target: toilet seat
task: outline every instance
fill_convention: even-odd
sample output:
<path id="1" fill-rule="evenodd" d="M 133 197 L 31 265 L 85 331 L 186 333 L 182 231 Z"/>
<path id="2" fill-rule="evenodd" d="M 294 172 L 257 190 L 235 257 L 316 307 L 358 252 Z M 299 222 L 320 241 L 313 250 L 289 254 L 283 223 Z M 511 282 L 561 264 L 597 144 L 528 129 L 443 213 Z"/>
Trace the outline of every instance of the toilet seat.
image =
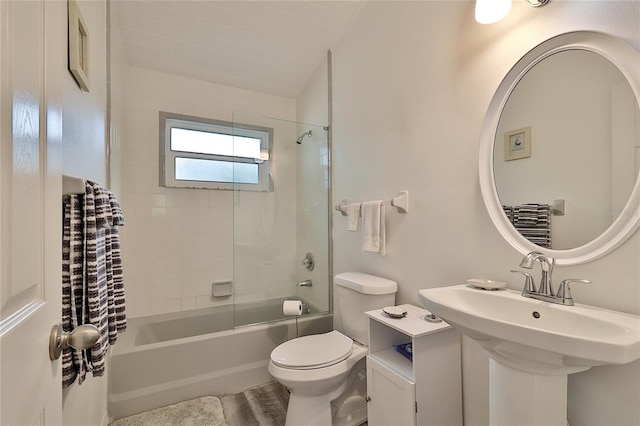
<path id="1" fill-rule="evenodd" d="M 350 356 L 353 348 L 353 340 L 338 331 L 335 330 L 328 333 L 306 336 L 290 340 L 280 345 L 273 350 L 271 354 L 271 361 L 276 365 L 283 368 L 303 370 L 316 369 L 326 367 L 341 362 Z"/>

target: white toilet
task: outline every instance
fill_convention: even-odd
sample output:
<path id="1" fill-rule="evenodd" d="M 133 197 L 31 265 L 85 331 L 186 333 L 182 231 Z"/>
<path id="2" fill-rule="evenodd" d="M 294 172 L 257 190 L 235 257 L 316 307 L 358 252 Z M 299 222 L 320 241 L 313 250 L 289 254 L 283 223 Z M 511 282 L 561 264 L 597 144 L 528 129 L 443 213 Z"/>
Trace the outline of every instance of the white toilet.
<path id="1" fill-rule="evenodd" d="M 286 419 L 286 426 L 298 426 L 359 425 L 367 419 L 366 394 L 366 372 L 365 357 L 368 351 L 368 321 L 364 312 L 394 305 L 397 282 L 359 272 L 347 272 L 335 276 L 334 307 L 334 331 L 292 339 L 276 347 L 272 352 L 268 369 L 272 376 L 291 390 Z"/>

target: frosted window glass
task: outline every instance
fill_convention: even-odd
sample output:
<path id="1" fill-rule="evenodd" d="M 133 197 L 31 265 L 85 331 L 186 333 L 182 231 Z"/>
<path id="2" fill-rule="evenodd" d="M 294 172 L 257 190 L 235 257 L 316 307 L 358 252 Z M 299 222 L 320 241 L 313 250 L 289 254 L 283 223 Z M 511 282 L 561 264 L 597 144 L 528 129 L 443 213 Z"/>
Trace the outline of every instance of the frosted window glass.
<path id="1" fill-rule="evenodd" d="M 218 133 L 171 127 L 171 150 L 187 152 L 249 158 L 260 158 L 261 139 L 255 138 Z"/>
<path id="2" fill-rule="evenodd" d="M 258 164 L 246 163 L 235 163 L 222 161 L 175 157 L 175 179 L 179 180 L 234 183 L 249 184 L 259 184 Z"/>
<path id="3" fill-rule="evenodd" d="M 255 191 L 271 191 L 270 169 L 271 163 L 269 156 L 274 129 L 250 125 L 160 112 L 160 124 L 164 131 L 160 135 L 161 153 L 161 184 L 166 187 L 240 190 Z"/>

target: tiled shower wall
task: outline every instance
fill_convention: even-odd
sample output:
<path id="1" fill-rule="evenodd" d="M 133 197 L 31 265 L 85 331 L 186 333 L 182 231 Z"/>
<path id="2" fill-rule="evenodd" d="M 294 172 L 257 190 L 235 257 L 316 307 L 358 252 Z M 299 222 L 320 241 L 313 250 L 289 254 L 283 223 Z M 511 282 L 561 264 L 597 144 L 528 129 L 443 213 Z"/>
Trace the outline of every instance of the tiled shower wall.
<path id="1" fill-rule="evenodd" d="M 229 121 L 233 121 L 233 111 L 239 111 L 258 116 L 263 115 L 295 121 L 295 100 L 271 95 L 248 91 L 127 66 L 125 72 L 123 155 L 123 193 L 121 201 L 126 217 L 126 225 L 122 231 L 128 316 L 133 317 L 192 309 L 214 305 L 233 303 L 232 297 L 216 298 L 211 297 L 211 282 L 233 279 L 234 221 L 234 191 L 166 188 L 159 186 L 159 111 L 164 111 Z M 268 194 L 255 193 L 251 195 L 242 194 L 236 201 L 236 219 L 251 216 L 250 210 L 260 205 Z M 295 199 L 281 204 L 295 207 Z"/>

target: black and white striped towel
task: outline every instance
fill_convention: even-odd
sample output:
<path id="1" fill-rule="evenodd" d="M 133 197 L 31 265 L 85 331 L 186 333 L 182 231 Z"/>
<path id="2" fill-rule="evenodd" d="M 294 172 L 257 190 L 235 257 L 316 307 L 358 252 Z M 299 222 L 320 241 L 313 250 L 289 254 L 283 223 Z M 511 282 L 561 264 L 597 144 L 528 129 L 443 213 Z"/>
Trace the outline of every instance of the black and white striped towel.
<path id="1" fill-rule="evenodd" d="M 516 206 L 503 206 L 505 213 L 511 222 L 521 235 L 533 243 L 542 247 L 551 248 L 551 210 L 550 206 L 546 204 L 529 203 Z"/>
<path id="2" fill-rule="evenodd" d="M 71 348 L 63 349 L 63 387 L 70 386 L 77 378 L 80 385 L 89 371 L 95 376 L 103 376 L 105 369 L 105 361 L 109 346 L 115 343 L 118 333 L 126 329 L 126 321 L 123 272 L 118 227 L 124 225 L 124 218 L 118 202 L 111 192 L 87 180 L 85 195 L 73 194 L 64 197 L 63 236 L 63 308 L 62 317 L 64 330 L 69 331 L 82 324 L 92 324 L 99 328 L 100 337 L 97 343 L 91 348 L 85 351 L 77 351 Z"/>

